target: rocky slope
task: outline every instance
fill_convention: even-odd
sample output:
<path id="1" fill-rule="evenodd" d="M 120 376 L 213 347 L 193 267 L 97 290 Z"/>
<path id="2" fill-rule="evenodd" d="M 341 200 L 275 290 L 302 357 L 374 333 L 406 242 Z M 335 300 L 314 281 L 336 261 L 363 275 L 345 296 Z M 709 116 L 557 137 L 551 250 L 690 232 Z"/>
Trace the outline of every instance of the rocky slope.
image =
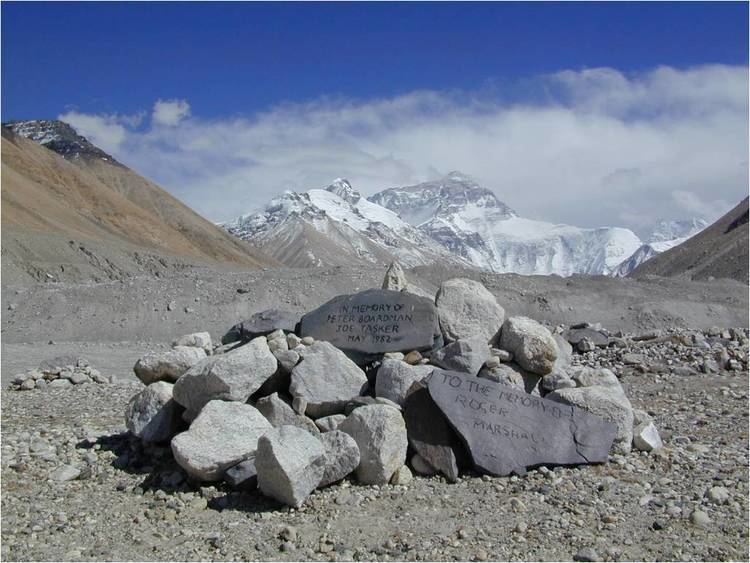
<path id="1" fill-rule="evenodd" d="M 684 277 L 689 279 L 730 278 L 748 283 L 748 197 L 710 226 L 691 238 L 636 268 L 630 275 L 635 278 L 647 275 L 656 275 L 672 277 Z"/>
<path id="2" fill-rule="evenodd" d="M 250 241 L 264 252 L 290 267 L 305 267 L 359 263 L 387 264 L 395 258 L 408 267 L 439 262 L 469 265 L 462 260 L 454 256 L 426 235 L 402 220 L 394 213 L 365 199 L 345 179 L 338 179 L 325 189 L 313 189 L 303 193 L 288 192 L 270 202 L 262 212 L 242 216 L 231 222 L 223 224 L 224 228 L 241 239 Z"/>
<path id="3" fill-rule="evenodd" d="M 647 241 L 617 267 L 611 275 L 621 277 L 626 276 L 641 264 L 659 254 L 681 244 L 707 227 L 708 223 L 701 219 L 695 218 L 691 220 L 679 221 L 659 221 Z"/>
<path id="4" fill-rule="evenodd" d="M 493 192 L 480 186 L 467 175 L 455 171 L 438 180 L 411 186 L 387 189 L 370 197 L 371 201 L 390 209 L 453 252 L 481 268 L 495 272 L 511 272 L 528 275 L 541 274 L 555 274 L 567 276 L 577 273 L 608 275 L 641 245 L 640 239 L 629 229 L 607 227 L 595 229 L 587 229 L 522 218 L 495 196 Z"/>
<path id="5" fill-rule="evenodd" d="M 8 281 L 35 280 L 40 281 L 121 279 L 140 273 L 157 273 L 183 269 L 193 264 L 222 264 L 237 267 L 255 268 L 276 263 L 248 245 L 229 235 L 191 210 L 161 188 L 124 166 L 77 134 L 65 123 L 54 121 L 12 123 L 2 128 L 2 220 L 3 274 Z"/>

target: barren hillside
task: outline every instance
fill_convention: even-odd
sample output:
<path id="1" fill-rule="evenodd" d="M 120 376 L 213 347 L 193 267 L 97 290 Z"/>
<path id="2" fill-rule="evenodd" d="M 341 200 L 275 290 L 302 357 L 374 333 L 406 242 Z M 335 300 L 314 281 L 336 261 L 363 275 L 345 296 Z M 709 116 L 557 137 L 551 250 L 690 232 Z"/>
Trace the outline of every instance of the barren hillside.
<path id="1" fill-rule="evenodd" d="M 74 281 L 117 279 L 133 274 L 185 267 L 194 263 L 221 264 L 237 268 L 258 268 L 275 262 L 201 217 L 156 185 L 116 162 L 99 159 L 78 159 L 70 162 L 54 152 L 3 128 L 2 141 L 2 221 L 3 275 L 15 283 L 31 277 L 38 280 L 63 279 Z"/>
<path id="2" fill-rule="evenodd" d="M 748 283 L 749 262 L 748 257 L 748 197 L 709 227 L 683 243 L 644 263 L 631 273 L 630 277 L 638 277 L 649 274 L 671 277 L 685 277 L 689 279 L 704 280 L 710 278 L 730 278 Z"/>

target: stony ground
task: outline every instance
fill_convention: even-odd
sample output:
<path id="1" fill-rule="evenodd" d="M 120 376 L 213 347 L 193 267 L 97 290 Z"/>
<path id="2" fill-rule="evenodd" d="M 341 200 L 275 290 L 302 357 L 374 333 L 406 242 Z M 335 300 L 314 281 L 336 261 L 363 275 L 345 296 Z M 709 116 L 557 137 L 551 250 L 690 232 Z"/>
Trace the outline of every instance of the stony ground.
<path id="1" fill-rule="evenodd" d="M 684 347 L 662 344 L 644 348 L 646 357 L 672 367 L 659 374 L 618 364 L 619 351 L 598 351 L 575 359 L 582 363 L 614 366 L 634 406 L 653 414 L 666 445 L 659 453 L 615 456 L 605 465 L 531 471 L 526 477 L 493 478 L 469 475 L 452 485 L 439 477 L 416 477 L 408 486 L 364 486 L 345 481 L 314 493 L 300 510 L 284 508 L 256 493 L 235 493 L 223 485 L 201 486 L 188 482 L 167 448 L 144 448 L 125 432 L 123 415 L 126 402 L 142 385 L 133 378 L 106 385 L 86 384 L 62 390 L 3 391 L 2 398 L 2 560 L 573 560 L 748 560 L 748 371 L 702 374 L 674 368 L 694 366 Z M 64 482 L 66 470 L 78 477 Z"/>
<path id="2" fill-rule="evenodd" d="M 620 363 L 622 350 L 595 351 L 578 358 L 579 362 L 614 367 L 634 405 L 652 413 L 666 443 L 662 452 L 615 457 L 606 465 L 533 471 L 523 478 L 491 478 L 469 475 L 452 485 L 440 478 L 416 478 L 406 486 L 368 487 L 345 481 L 314 493 L 298 511 L 282 507 L 256 493 L 237 493 L 222 486 L 199 486 L 187 481 L 166 447 L 145 450 L 125 432 L 123 412 L 128 399 L 142 387 L 132 373 L 134 362 L 148 350 L 166 347 L 174 336 L 208 329 L 214 338 L 251 313 L 274 306 L 304 312 L 339 294 L 379 286 L 385 269 L 357 270 L 327 268 L 230 274 L 193 273 L 161 280 L 147 278 L 103 284 L 51 284 L 27 287 L 2 287 L 2 560 L 442 560 L 748 560 L 748 365 L 722 374 L 701 373 L 704 350 L 661 342 L 645 351 L 645 366 Z M 611 330 L 637 331 L 674 326 L 705 328 L 747 326 L 748 286 L 734 282 L 701 283 L 669 280 L 495 276 L 467 272 L 493 292 L 509 314 L 525 314 L 547 323 L 599 322 Z M 113 384 L 85 384 L 65 389 L 10 391 L 7 385 L 15 374 L 38 366 L 40 361 L 64 354 L 83 355 L 95 368 L 114 377 Z M 406 274 L 423 289 L 433 294 L 441 280 L 458 273 L 420 270 Z M 733 350 L 734 358 L 747 358 L 747 347 Z"/>

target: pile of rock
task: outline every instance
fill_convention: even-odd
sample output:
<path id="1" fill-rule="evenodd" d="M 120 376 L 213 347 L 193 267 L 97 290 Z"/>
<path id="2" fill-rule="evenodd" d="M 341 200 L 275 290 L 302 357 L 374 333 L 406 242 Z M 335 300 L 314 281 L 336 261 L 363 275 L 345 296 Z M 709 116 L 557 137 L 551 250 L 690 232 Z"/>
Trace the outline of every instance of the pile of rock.
<path id="1" fill-rule="evenodd" d="M 363 484 L 407 483 L 413 477 L 409 466 L 422 475 L 440 473 L 453 482 L 465 468 L 496 475 L 523 474 L 528 468 L 546 464 L 576 464 L 606 461 L 611 447 L 624 454 L 634 446 L 647 451 L 661 446 L 657 430 L 646 413 L 634 411 L 614 373 L 607 369 L 571 367 L 571 345 L 538 323 L 525 317 L 505 318 L 505 311 L 481 283 L 457 278 L 443 283 L 434 301 L 404 291 L 392 270 L 386 278 L 387 290 L 371 290 L 334 299 L 294 322 L 290 313 L 269 310 L 233 327 L 216 347 L 207 333 L 190 334 L 175 341 L 171 351 L 146 355 L 135 366 L 136 375 L 147 387 L 130 400 L 125 417 L 129 431 L 147 442 L 169 442 L 176 460 L 194 481 L 225 481 L 233 487 L 257 487 L 265 494 L 291 506 L 299 506 L 315 488 L 327 486 L 352 474 Z"/>
<path id="2" fill-rule="evenodd" d="M 29 390 L 51 388 L 63 388 L 90 383 L 104 384 L 111 383 L 113 377 L 103 374 L 98 370 L 91 367 L 86 359 L 78 357 L 66 356 L 61 356 L 42 362 L 37 369 L 29 370 L 25 373 L 15 375 L 11 381 L 11 390 Z"/>

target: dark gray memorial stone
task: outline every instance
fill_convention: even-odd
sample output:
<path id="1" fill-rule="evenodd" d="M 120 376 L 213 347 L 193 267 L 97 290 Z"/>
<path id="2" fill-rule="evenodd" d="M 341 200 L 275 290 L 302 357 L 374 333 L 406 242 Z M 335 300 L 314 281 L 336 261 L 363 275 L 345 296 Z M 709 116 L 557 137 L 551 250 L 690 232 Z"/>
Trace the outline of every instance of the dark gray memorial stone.
<path id="1" fill-rule="evenodd" d="M 228 344 L 237 341 L 248 341 L 258 336 L 267 335 L 276 330 L 281 329 L 287 332 L 294 332 L 299 319 L 299 315 L 288 311 L 274 309 L 270 309 L 254 314 L 248 319 L 233 326 L 222 338 L 222 344 Z"/>
<path id="2" fill-rule="evenodd" d="M 438 369 L 424 380 L 416 382 L 411 386 L 403 405 L 403 414 L 407 429 L 407 436 L 410 445 L 433 469 L 441 473 L 451 482 L 455 482 L 459 476 L 460 468 L 472 465 L 463 445 L 457 435 L 431 397 L 427 387 L 427 381 L 432 377 L 438 376 L 443 371 Z"/>
<path id="3" fill-rule="evenodd" d="M 389 352 L 432 349 L 441 339 L 436 308 L 431 300 L 402 292 L 372 289 L 352 295 L 343 295 L 335 298 L 302 317 L 300 324 L 300 335 L 327 341 L 348 354 L 375 354 Z"/>
<path id="4" fill-rule="evenodd" d="M 558 403 L 530 395 L 501 384 L 455 372 L 444 371 L 433 374 L 428 385 L 430 395 L 466 445 L 476 467 L 486 473 L 503 476 L 513 473 L 524 475 L 527 468 L 542 465 L 566 465 L 605 462 L 617 431 L 616 425 L 575 407 Z"/>

